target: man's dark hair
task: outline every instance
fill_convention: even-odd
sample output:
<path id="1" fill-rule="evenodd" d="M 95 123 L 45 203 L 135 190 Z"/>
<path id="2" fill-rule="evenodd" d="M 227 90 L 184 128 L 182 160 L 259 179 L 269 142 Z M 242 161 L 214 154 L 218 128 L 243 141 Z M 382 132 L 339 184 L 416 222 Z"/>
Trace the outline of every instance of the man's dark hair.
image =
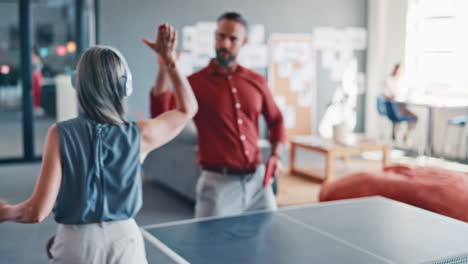
<path id="1" fill-rule="evenodd" d="M 227 12 L 218 17 L 217 22 L 219 22 L 224 19 L 231 20 L 237 22 L 241 24 L 245 27 L 246 31 L 248 28 L 248 24 L 246 20 L 241 14 L 234 12 Z"/>

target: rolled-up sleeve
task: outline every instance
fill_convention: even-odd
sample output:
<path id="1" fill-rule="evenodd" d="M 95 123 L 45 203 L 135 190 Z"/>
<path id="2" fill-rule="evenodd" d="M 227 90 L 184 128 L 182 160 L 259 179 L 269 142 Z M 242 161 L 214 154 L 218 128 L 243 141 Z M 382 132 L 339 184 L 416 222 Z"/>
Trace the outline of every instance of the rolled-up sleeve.
<path id="1" fill-rule="evenodd" d="M 167 111 L 175 109 L 176 106 L 175 101 L 173 94 L 170 90 L 168 90 L 163 93 L 159 95 L 155 96 L 150 91 L 150 109 L 151 117 L 153 118 Z"/>
<path id="2" fill-rule="evenodd" d="M 281 112 L 275 102 L 265 79 L 261 78 L 260 82 L 260 86 L 262 91 L 263 97 L 263 101 L 262 112 L 265 118 L 268 127 L 269 133 L 269 140 L 271 143 L 282 142 L 286 141 L 286 132 L 285 132 L 283 116 Z"/>

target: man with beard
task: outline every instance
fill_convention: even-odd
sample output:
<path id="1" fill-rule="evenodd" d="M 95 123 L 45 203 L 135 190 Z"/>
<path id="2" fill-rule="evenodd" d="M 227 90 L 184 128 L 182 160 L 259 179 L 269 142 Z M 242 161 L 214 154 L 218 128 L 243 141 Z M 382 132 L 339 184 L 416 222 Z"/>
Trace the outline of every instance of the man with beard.
<path id="1" fill-rule="evenodd" d="M 265 166 L 261 164 L 261 154 L 257 144 L 259 131 L 258 122 L 260 115 L 264 115 L 269 131 L 269 139 L 272 145 L 272 150 L 269 164 L 277 163 L 281 143 L 286 139 L 282 115 L 274 101 L 264 77 L 238 64 L 236 60 L 239 51 L 247 42 L 247 32 L 248 26 L 246 20 L 238 13 L 229 12 L 219 16 L 215 38 L 216 58 L 211 60 L 208 66 L 188 77 L 199 105 L 199 110 L 194 119 L 198 134 L 198 161 L 203 169 L 196 187 L 196 199 L 195 216 L 199 217 L 232 215 L 258 209 L 276 210 L 277 207 L 271 184 L 264 184 Z M 157 80 L 151 92 L 151 115 L 156 116 L 175 107 L 172 93 L 168 88 L 168 78 L 164 64 L 160 64 Z"/>

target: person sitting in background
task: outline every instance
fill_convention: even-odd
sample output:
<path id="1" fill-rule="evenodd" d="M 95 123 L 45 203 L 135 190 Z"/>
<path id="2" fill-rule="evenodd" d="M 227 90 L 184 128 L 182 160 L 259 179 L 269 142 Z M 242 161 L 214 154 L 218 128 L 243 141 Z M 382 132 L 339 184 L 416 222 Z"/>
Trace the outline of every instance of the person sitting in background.
<path id="1" fill-rule="evenodd" d="M 33 50 L 31 59 L 32 67 L 32 87 L 33 105 L 34 115 L 37 116 L 41 116 L 45 113 L 41 106 L 41 99 L 40 101 L 41 96 L 42 84 L 43 80 L 42 67 L 43 67 L 42 60 L 39 54 L 37 47 L 36 46 Z"/>
<path id="2" fill-rule="evenodd" d="M 151 43 L 152 49 L 161 57 L 166 69 L 166 74 L 174 89 L 176 108 L 149 120 L 127 121 L 125 108 L 126 98 L 132 92 L 131 73 L 123 56 L 115 49 L 105 46 L 97 46 L 89 48 L 81 57 L 77 66 L 75 86 L 80 107 L 83 112 L 79 117 L 55 124 L 48 131 L 40 176 L 33 193 L 29 199 L 17 205 L 9 205 L 0 200 L 0 221 L 12 221 L 26 223 L 37 223 L 46 218 L 53 208 L 55 219 L 59 224 L 55 238 L 50 244 L 49 256 L 54 263 L 147 263 L 142 235 L 133 218 L 142 207 L 142 191 L 140 173 L 141 163 L 149 152 L 173 139 L 194 116 L 198 108 L 196 100 L 188 81 L 179 71 L 175 61 L 174 52 L 176 40 L 175 30 L 167 24 L 159 26 L 157 40 Z"/>
<path id="3" fill-rule="evenodd" d="M 387 100 L 391 100 L 397 104 L 398 114 L 405 117 L 416 120 L 416 121 L 412 122 L 407 122 L 408 126 L 403 138 L 405 143 L 409 143 L 410 137 L 415 128 L 417 123 L 417 116 L 413 112 L 409 110 L 405 101 L 407 101 L 408 97 L 407 95 L 408 93 L 407 87 L 404 82 L 404 78 L 402 76 L 402 68 L 401 64 L 396 64 L 391 74 L 387 80 L 385 85 L 384 96 Z M 395 129 L 398 130 L 398 126 L 402 123 L 397 123 Z"/>

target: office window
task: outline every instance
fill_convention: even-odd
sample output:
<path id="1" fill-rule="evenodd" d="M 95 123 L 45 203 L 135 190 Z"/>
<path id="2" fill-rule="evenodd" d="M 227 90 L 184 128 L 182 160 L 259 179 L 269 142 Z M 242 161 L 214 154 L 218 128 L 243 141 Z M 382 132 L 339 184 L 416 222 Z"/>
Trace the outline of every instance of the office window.
<path id="1" fill-rule="evenodd" d="M 408 5 L 405 71 L 410 86 L 417 91 L 416 94 L 420 95 L 454 97 L 468 97 L 468 35 L 466 31 L 468 27 L 468 1 L 464 0 L 409 0 Z"/>

